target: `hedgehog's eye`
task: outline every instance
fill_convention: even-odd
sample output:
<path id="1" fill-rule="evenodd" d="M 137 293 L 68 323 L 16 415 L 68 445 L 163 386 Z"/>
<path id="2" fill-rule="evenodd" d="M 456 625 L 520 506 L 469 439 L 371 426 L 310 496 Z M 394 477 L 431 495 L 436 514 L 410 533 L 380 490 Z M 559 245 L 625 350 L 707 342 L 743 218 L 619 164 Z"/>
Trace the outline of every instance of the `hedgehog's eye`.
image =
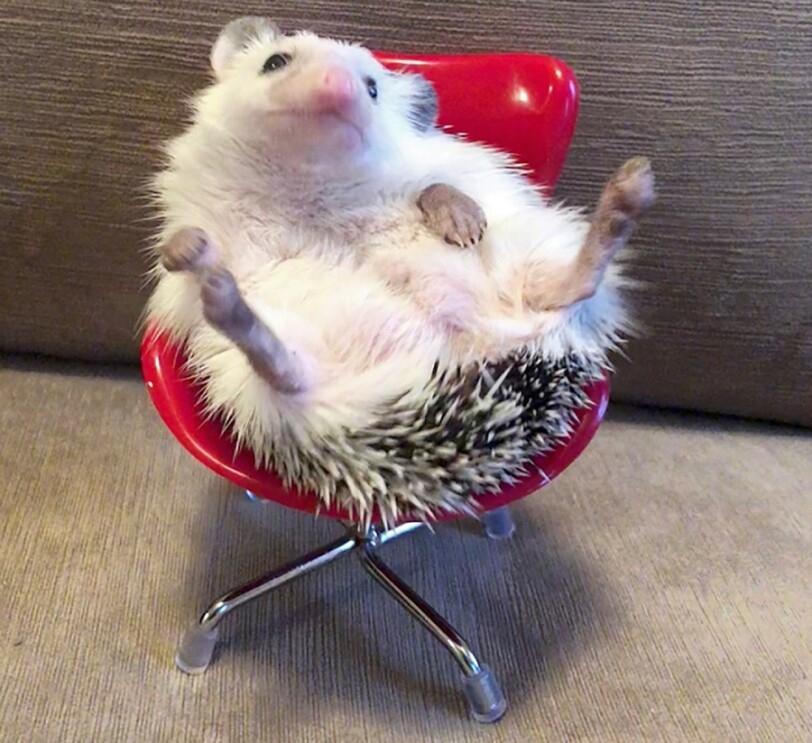
<path id="1" fill-rule="evenodd" d="M 366 85 L 368 93 L 373 100 L 377 100 L 378 94 L 377 84 L 374 79 L 370 77 L 366 77 L 364 81 Z"/>
<path id="2" fill-rule="evenodd" d="M 268 58 L 265 63 L 262 70 L 263 73 L 267 73 L 275 71 L 284 67 L 290 62 L 292 58 L 290 54 L 284 53 L 275 53 Z"/>

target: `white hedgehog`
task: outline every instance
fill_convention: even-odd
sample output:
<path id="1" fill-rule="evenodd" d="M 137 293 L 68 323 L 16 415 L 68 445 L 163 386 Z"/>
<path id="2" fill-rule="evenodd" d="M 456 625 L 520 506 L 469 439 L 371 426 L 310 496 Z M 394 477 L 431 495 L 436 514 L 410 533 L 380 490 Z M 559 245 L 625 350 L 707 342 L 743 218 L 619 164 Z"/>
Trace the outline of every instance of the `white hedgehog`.
<path id="1" fill-rule="evenodd" d="M 569 433 L 574 410 L 585 403 L 583 385 L 603 373 L 608 352 L 627 329 L 621 274 L 613 258 L 626 243 L 635 219 L 654 200 L 653 177 L 646 159 L 630 160 L 609 180 L 592 215 L 551 203 L 507 154 L 451 135 L 436 126 L 437 100 L 432 87 L 422 76 L 386 70 L 365 48 L 303 32 L 285 35 L 266 18 L 237 19 L 224 28 L 210 52 L 214 81 L 195 98 L 192 125 L 166 147 L 167 165 L 154 182 L 163 225 L 154 243 L 154 289 L 144 319 L 184 347 L 191 373 L 200 380 L 208 412 L 221 418 L 239 446 L 247 447 L 291 486 L 316 493 L 325 504 L 338 503 L 365 521 L 376 508 L 385 522 L 404 517 L 429 518 L 439 510 L 470 511 L 470 497 L 493 491 L 523 473 L 532 459 Z"/>

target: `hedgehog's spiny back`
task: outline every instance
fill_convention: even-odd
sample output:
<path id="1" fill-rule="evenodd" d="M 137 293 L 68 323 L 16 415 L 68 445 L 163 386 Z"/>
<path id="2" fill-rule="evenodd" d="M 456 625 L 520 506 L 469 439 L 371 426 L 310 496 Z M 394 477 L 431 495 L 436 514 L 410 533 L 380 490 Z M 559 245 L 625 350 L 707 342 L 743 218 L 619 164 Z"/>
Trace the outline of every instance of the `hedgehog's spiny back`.
<path id="1" fill-rule="evenodd" d="M 338 505 L 362 521 L 368 521 L 374 509 L 389 523 L 405 517 L 425 519 L 440 511 L 471 512 L 471 497 L 494 492 L 528 472 L 534 457 L 551 449 L 570 434 L 578 410 L 588 404 L 585 387 L 602 376 L 602 363 L 574 355 L 551 360 L 524 350 L 496 364 L 478 364 L 452 373 L 436 368 L 417 404 L 413 395 L 392 401 L 387 409 L 381 410 L 374 425 L 359 431 L 345 430 L 328 439 L 320 437 L 304 447 L 295 437 L 279 437 L 274 448 L 246 437 L 244 444 L 255 453 L 259 465 L 272 468 L 291 487 L 316 493 L 325 506 Z M 292 442 L 289 446 L 279 446 L 279 440 Z"/>

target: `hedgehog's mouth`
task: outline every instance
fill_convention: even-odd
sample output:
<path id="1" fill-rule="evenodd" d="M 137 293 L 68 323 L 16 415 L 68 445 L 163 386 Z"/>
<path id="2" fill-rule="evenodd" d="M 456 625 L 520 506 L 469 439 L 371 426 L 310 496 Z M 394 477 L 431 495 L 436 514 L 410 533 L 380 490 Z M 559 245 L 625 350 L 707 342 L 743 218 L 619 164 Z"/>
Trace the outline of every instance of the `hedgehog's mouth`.
<path id="1" fill-rule="evenodd" d="M 366 128 L 356 116 L 349 115 L 345 112 L 331 109 L 315 109 L 297 108 L 275 112 L 277 116 L 291 118 L 292 127 L 299 123 L 307 123 L 312 124 L 321 129 L 323 133 L 334 132 L 338 133 L 342 131 L 351 134 L 351 138 L 356 140 L 355 144 L 362 145 L 366 142 Z M 348 145 L 354 143 L 350 141 Z"/>

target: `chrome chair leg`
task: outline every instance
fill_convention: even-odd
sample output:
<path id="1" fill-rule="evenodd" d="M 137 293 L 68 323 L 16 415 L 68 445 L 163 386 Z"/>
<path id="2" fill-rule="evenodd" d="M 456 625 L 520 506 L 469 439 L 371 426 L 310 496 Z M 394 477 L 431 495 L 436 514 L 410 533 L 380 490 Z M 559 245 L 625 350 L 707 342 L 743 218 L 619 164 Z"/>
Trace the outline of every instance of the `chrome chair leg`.
<path id="1" fill-rule="evenodd" d="M 373 529 L 363 534 L 359 534 L 359 545 L 364 546 L 369 544 L 370 540 L 374 541 L 376 548 L 385 544 L 401 536 L 423 528 L 427 528 L 425 523 L 421 522 L 405 522 L 390 529 L 383 531 L 377 531 Z"/>
<path id="2" fill-rule="evenodd" d="M 223 594 L 210 605 L 195 624 L 190 627 L 183 636 L 176 655 L 176 665 L 182 671 L 189 674 L 199 674 L 204 672 L 210 664 L 218 636 L 218 625 L 225 616 L 235 609 L 295 579 L 329 563 L 352 551 L 357 546 L 357 536 L 346 536 L 309 553 L 258 578 Z"/>
<path id="3" fill-rule="evenodd" d="M 495 723 L 504 715 L 507 705 L 504 695 L 490 669 L 479 662 L 467 643 L 452 626 L 395 574 L 376 554 L 378 547 L 426 525 L 420 522 L 409 522 L 381 532 L 373 527 L 365 531 L 346 523 L 346 535 L 256 579 L 225 593 L 213 602 L 183 636 L 176 655 L 176 667 L 188 674 L 201 674 L 209 667 L 218 638 L 218 624 L 233 610 L 303 575 L 328 564 L 353 551 L 357 552 L 364 568 L 400 604 L 446 647 L 462 670 L 462 686 L 472 717 L 479 722 Z"/>
<path id="4" fill-rule="evenodd" d="M 461 669 L 463 689 L 468 702 L 471 715 L 479 722 L 496 722 L 504 715 L 507 705 L 504 695 L 490 669 L 479 662 L 467 643 L 455 629 L 426 602 L 398 577 L 375 553 L 377 546 L 384 540 L 378 540 L 372 532 L 369 539 L 360 547 L 358 553 L 363 567 L 403 607 L 429 631 L 450 653 Z"/>

